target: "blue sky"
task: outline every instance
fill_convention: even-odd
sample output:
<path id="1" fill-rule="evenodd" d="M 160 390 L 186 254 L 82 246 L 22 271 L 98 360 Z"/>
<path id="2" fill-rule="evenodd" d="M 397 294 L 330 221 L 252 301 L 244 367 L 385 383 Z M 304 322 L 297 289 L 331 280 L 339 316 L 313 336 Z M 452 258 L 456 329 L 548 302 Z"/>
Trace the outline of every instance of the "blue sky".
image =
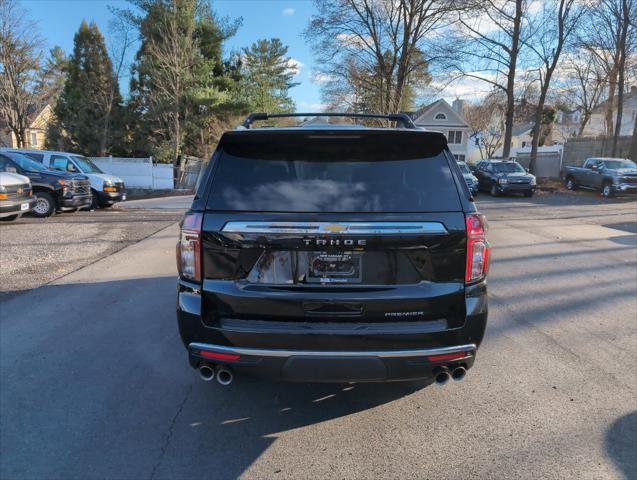
<path id="1" fill-rule="evenodd" d="M 297 105 L 297 110 L 309 111 L 321 109 L 319 87 L 317 83 L 312 82 L 312 55 L 309 47 L 301 36 L 314 9 L 313 3 L 309 0 L 213 0 L 213 9 L 221 16 L 227 16 L 232 19 L 243 17 L 243 24 L 236 36 L 227 41 L 225 53 L 247 46 L 257 39 L 279 37 L 284 44 L 289 46 L 289 55 L 301 66 L 295 80 L 302 83 L 291 90 L 291 94 Z M 40 33 L 46 41 L 49 48 L 59 44 L 68 54 L 73 50 L 73 37 L 83 19 L 96 22 L 104 35 L 108 37 L 108 22 L 113 17 L 106 6 L 126 7 L 127 2 L 122 0 L 22 0 L 23 7 L 28 11 L 29 17 L 37 22 Z M 123 85 L 123 90 L 127 90 L 127 86 Z"/>

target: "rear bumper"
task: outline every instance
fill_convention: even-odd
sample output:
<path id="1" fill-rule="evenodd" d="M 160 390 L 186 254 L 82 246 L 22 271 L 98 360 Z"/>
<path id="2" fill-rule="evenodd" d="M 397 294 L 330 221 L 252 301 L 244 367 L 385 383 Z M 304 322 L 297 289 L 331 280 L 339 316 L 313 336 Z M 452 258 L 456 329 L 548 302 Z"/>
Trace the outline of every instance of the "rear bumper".
<path id="1" fill-rule="evenodd" d="M 33 195 L 32 196 L 19 199 L 5 200 L 0 201 L 0 218 L 2 218 L 18 214 L 22 214 L 27 213 L 32 210 L 33 206 L 35 205 L 36 199 Z M 23 205 L 27 205 L 27 209 L 23 209 Z"/>
<path id="2" fill-rule="evenodd" d="M 228 363 L 237 373 L 266 377 L 274 380 L 335 382 L 352 381 L 395 381 L 432 378 L 441 366 L 453 367 L 461 365 L 468 369 L 473 365 L 475 353 L 483 338 L 488 314 L 486 282 L 466 287 L 464 295 L 466 316 L 461 324 L 452 326 L 443 320 L 415 322 L 390 321 L 371 323 L 338 320 L 328 323 L 322 323 L 311 318 L 301 318 L 297 321 L 275 321 L 259 319 L 219 319 L 214 325 L 203 319 L 201 286 L 180 280 L 178 287 L 177 312 L 180 335 L 187 350 L 191 366 L 195 368 L 202 362 L 213 364 Z M 469 352 L 466 356 L 450 361 L 437 362 L 429 360 L 428 356 L 458 351 Z M 202 351 L 239 355 L 240 359 L 234 360 L 205 356 Z"/>
<path id="3" fill-rule="evenodd" d="M 194 368 L 203 363 L 225 364 L 232 367 L 235 372 L 242 374 L 255 374 L 277 380 L 307 382 L 375 382 L 398 381 L 433 378 L 443 366 L 452 369 L 457 366 L 462 366 L 468 369 L 473 365 L 477 346 L 472 344 L 430 349 L 371 351 L 331 351 L 256 349 L 193 343 L 188 347 L 190 364 Z M 449 354 L 457 354 L 452 361 L 439 358 Z M 219 354 L 228 358 L 212 358 L 207 354 Z"/>

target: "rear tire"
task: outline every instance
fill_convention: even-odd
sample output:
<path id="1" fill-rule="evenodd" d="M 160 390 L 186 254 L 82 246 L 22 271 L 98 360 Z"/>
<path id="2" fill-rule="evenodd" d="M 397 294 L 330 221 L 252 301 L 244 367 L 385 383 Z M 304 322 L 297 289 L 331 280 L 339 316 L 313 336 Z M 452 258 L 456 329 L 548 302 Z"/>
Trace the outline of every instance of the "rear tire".
<path id="1" fill-rule="evenodd" d="M 493 197 L 495 197 L 499 196 L 499 193 L 497 185 L 493 184 L 491 187 L 490 191 L 490 195 Z"/>
<path id="2" fill-rule="evenodd" d="M 612 184 L 609 182 L 604 182 L 602 185 L 601 195 L 606 198 L 611 198 L 614 196 L 614 192 L 612 188 Z"/>
<path id="3" fill-rule="evenodd" d="M 20 216 L 16 214 L 16 215 L 7 216 L 7 217 L 0 218 L 0 221 L 9 222 L 11 222 L 17 220 L 19 217 Z"/>
<path id="4" fill-rule="evenodd" d="M 573 177 L 571 176 L 569 176 L 566 178 L 565 185 L 567 189 L 572 191 L 577 190 L 578 186 Z"/>
<path id="5" fill-rule="evenodd" d="M 47 192 L 35 192 L 36 202 L 32 210 L 33 215 L 40 218 L 48 217 L 54 214 L 56 210 L 56 203 L 55 199 L 53 195 Z"/>

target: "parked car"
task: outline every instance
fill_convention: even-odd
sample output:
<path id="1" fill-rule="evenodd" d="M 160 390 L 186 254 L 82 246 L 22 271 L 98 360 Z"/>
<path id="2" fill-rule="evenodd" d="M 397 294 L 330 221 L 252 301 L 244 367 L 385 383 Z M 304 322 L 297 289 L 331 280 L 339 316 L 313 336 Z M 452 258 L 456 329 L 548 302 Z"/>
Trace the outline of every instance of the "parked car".
<path id="1" fill-rule="evenodd" d="M 515 161 L 509 160 L 483 160 L 478 163 L 475 174 L 478 179 L 480 190 L 487 191 L 493 196 L 497 196 L 502 194 L 521 193 L 530 198 L 534 194 L 536 187 L 536 177 L 525 170 L 520 164 Z"/>
<path id="2" fill-rule="evenodd" d="M 582 167 L 567 166 L 564 175 L 566 187 L 570 190 L 575 190 L 580 187 L 599 190 L 604 197 L 611 197 L 617 194 L 632 193 L 637 193 L 637 164 L 631 160 L 627 159 L 617 158 L 596 157 L 587 159 Z"/>
<path id="3" fill-rule="evenodd" d="M 488 226 L 469 195 L 462 175 L 442 133 L 417 129 L 406 115 L 380 116 L 387 119 L 400 119 L 406 128 L 368 128 L 357 125 L 309 125 L 284 128 L 250 128 L 254 119 L 273 118 L 272 114 L 252 114 L 241 129 L 224 133 L 202 178 L 192 204 L 182 220 L 177 255 L 179 276 L 177 311 L 179 330 L 192 367 L 198 369 L 201 378 L 229 385 L 235 373 L 253 374 L 282 380 L 330 382 L 432 379 L 441 384 L 452 378 L 460 381 L 473 363 L 484 334 L 487 318 L 487 273 L 490 248 L 485 235 Z"/>
<path id="4" fill-rule="evenodd" d="M 50 170 L 41 164 L 20 153 L 8 151 L 0 151 L 0 170 L 14 172 L 29 178 L 36 200 L 31 213 L 39 217 L 47 217 L 58 211 L 76 210 L 91 205 L 92 201 L 90 183 L 87 176 Z"/>
<path id="5" fill-rule="evenodd" d="M 50 169 L 73 173 L 82 173 L 90 180 L 93 198 L 92 208 L 108 208 L 118 202 L 126 201 L 126 191 L 124 181 L 119 177 L 105 173 L 93 162 L 89 158 L 79 154 L 56 151 L 33 150 L 19 149 L 12 149 L 11 151 L 22 153 L 39 162 Z"/>
<path id="6" fill-rule="evenodd" d="M 468 165 L 464 162 L 458 162 L 458 165 L 466 182 L 469 189 L 473 196 L 477 195 L 478 191 L 478 181 L 477 177 L 473 174 Z"/>
<path id="7" fill-rule="evenodd" d="M 12 221 L 17 219 L 32 209 L 37 199 L 32 194 L 32 188 L 28 177 L 12 172 L 9 168 L 8 172 L 2 168 L 2 159 L 0 159 L 0 221 Z"/>

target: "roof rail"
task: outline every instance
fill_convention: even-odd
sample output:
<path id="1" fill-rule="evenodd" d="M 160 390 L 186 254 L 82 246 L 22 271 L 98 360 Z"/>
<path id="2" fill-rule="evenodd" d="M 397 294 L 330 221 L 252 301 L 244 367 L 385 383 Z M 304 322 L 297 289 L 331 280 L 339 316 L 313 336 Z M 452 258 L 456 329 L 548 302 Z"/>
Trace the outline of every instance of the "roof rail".
<path id="1" fill-rule="evenodd" d="M 251 113 L 245 120 L 242 125 L 244 128 L 249 129 L 252 124 L 256 121 L 277 118 L 300 117 L 341 117 L 364 118 L 374 118 L 390 120 L 402 123 L 405 129 L 416 129 L 416 126 L 408 115 L 403 113 L 391 114 L 379 114 L 357 113 L 337 113 L 333 112 L 325 113 L 281 113 L 271 114 L 264 112 L 260 112 L 258 113 Z"/>

